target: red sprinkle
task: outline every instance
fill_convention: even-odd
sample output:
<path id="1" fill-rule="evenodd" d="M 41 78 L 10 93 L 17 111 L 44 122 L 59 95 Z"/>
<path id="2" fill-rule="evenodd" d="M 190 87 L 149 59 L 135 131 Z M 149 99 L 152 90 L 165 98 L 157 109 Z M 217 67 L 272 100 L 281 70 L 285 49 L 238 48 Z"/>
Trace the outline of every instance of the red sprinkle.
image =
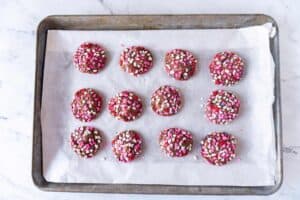
<path id="1" fill-rule="evenodd" d="M 100 95 L 94 90 L 90 88 L 84 88 L 79 90 L 75 93 L 74 98 L 71 104 L 71 108 L 74 116 L 81 121 L 86 122 L 88 122 L 96 118 L 98 113 L 100 112 L 102 105 L 102 99 Z"/>
<path id="2" fill-rule="evenodd" d="M 201 150 L 200 154 L 211 164 L 219 166 L 224 165 L 236 157 L 236 152 L 235 154 L 237 144 L 237 140 L 233 135 L 223 132 L 213 132 L 205 137 L 201 142 Z"/>
<path id="3" fill-rule="evenodd" d="M 211 94 L 207 102 L 206 107 L 205 114 L 206 112 L 206 117 L 212 122 L 216 124 L 226 124 L 232 121 L 238 116 L 240 105 L 240 100 L 232 93 L 228 91 L 222 90 L 216 90 L 211 93 Z"/>
<path id="4" fill-rule="evenodd" d="M 129 131 L 124 131 L 120 133 L 113 139 L 112 144 L 112 149 L 115 155 L 118 160 L 124 162 L 128 162 L 134 160 L 142 151 L 142 140 L 139 134 L 136 132 L 132 130 L 127 130 Z"/>
<path id="5" fill-rule="evenodd" d="M 106 57 L 104 48 L 97 44 L 95 44 L 86 42 L 82 44 L 81 44 L 74 54 L 73 59 L 74 64 L 80 71 L 84 73 L 95 74 L 99 72 L 105 66 L 106 62 Z"/>
<path id="6" fill-rule="evenodd" d="M 137 76 L 143 74 L 147 72 L 152 68 L 153 64 L 153 58 L 151 52 L 147 49 L 143 47 L 139 46 L 131 46 L 133 47 L 126 48 L 122 53 L 120 57 L 120 65 L 123 70 L 128 73 L 132 75 Z"/>
<path id="7" fill-rule="evenodd" d="M 188 131 L 183 129 L 177 128 L 171 128 L 163 130 L 160 134 L 159 141 L 161 148 L 168 156 L 173 157 L 182 157 L 187 155 L 192 149 L 193 143 L 192 134 Z"/>
<path id="8" fill-rule="evenodd" d="M 176 114 L 180 110 L 182 106 L 182 102 L 180 93 L 179 92 L 176 88 L 171 86 L 165 85 L 166 86 L 162 86 L 155 91 L 152 95 L 151 100 L 151 106 L 153 111 L 162 116 L 168 116 Z"/>
<path id="9" fill-rule="evenodd" d="M 224 51 L 226 52 L 221 52 L 216 54 L 214 57 L 213 61 L 209 64 L 210 73 L 215 84 L 218 85 L 228 86 L 233 85 L 238 82 L 242 78 L 244 71 L 244 62 L 240 56 L 235 53 L 231 52 L 228 52 Z"/>
<path id="10" fill-rule="evenodd" d="M 137 96 L 134 92 L 128 91 L 123 91 L 119 93 L 115 96 L 116 97 L 111 98 L 108 105 L 108 108 L 111 114 L 116 118 L 120 120 L 127 121 L 132 121 L 139 117 L 141 114 L 143 110 L 142 102 L 139 96 Z"/>
<path id="11" fill-rule="evenodd" d="M 194 73 L 196 69 L 197 61 L 197 60 L 193 55 L 191 52 L 185 50 L 179 49 L 175 49 L 168 52 L 165 57 L 165 69 L 169 75 L 177 80 L 188 80 Z"/>
<path id="12" fill-rule="evenodd" d="M 70 138 L 70 142 L 71 146 L 75 153 L 82 157 L 88 158 L 92 157 L 96 154 L 99 149 L 101 144 L 103 141 L 100 131 L 93 127 L 87 126 L 83 126 L 74 130 L 71 134 Z"/>

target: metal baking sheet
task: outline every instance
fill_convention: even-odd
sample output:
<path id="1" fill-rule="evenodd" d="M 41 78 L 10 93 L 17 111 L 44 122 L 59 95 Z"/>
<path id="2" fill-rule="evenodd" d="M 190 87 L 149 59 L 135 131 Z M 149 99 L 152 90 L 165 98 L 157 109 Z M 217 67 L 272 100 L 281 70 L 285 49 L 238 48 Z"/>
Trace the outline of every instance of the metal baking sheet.
<path id="1" fill-rule="evenodd" d="M 279 77 L 279 58 L 278 35 L 278 28 L 276 22 L 270 17 L 263 15 L 174 15 L 172 16 L 160 15 L 146 16 L 54 16 L 48 17 L 41 22 L 37 31 L 37 51 L 35 96 L 34 119 L 33 149 L 32 175 L 35 184 L 40 188 L 49 191 L 65 191 L 88 192 L 127 193 L 160 194 L 241 194 L 249 195 L 270 194 L 276 191 L 280 186 L 282 181 L 281 128 L 280 94 Z M 43 78 L 44 64 L 47 35 L 47 30 L 130 30 L 187 29 L 207 29 L 238 28 L 259 25 L 267 23 L 270 22 L 277 31 L 275 37 L 270 38 L 270 49 L 275 62 L 275 89 L 274 87 L 275 100 L 273 106 L 273 113 L 275 133 L 277 163 L 276 170 L 275 185 L 271 186 L 253 186 L 249 187 L 241 186 L 185 186 L 163 185 L 114 184 L 64 183 L 55 183 L 46 181 L 43 175 L 42 140 L 42 134 L 40 114 L 42 98 Z"/>

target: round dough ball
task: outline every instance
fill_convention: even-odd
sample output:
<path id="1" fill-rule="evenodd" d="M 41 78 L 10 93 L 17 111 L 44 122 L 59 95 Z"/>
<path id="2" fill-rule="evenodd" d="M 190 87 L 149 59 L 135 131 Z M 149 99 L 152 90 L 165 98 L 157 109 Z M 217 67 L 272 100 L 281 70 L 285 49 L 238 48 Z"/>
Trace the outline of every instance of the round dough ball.
<path id="1" fill-rule="evenodd" d="M 177 128 L 170 128 L 163 130 L 160 134 L 159 139 L 159 143 L 161 148 L 168 156 L 173 157 L 182 157 L 187 155 L 192 149 L 193 143 L 192 134 L 188 131 L 183 129 Z"/>
<path id="2" fill-rule="evenodd" d="M 84 73 L 95 74 L 99 72 L 105 66 L 106 62 L 106 56 L 105 51 L 103 47 L 97 44 L 86 42 L 82 44 L 81 44 L 74 54 L 73 58 L 73 62 L 75 66 L 79 69 L 80 72 Z"/>
<path id="3" fill-rule="evenodd" d="M 144 47 L 138 46 L 131 46 L 133 47 L 126 48 L 122 53 L 120 57 L 120 65 L 121 69 L 130 74 L 136 76 L 143 74 L 147 72 L 152 68 L 153 64 L 153 59 L 152 55 L 150 51 Z"/>
<path id="4" fill-rule="evenodd" d="M 134 93 L 135 92 L 127 91 L 122 91 L 112 98 L 110 100 L 108 106 L 108 108 L 112 116 L 113 116 L 117 119 L 122 120 L 126 122 L 128 121 L 132 121 L 139 117 L 142 113 L 143 109 L 142 101 L 139 96 Z"/>
<path id="5" fill-rule="evenodd" d="M 228 91 L 222 90 L 216 90 L 211 93 L 211 94 L 207 102 L 205 110 L 206 117 L 212 122 L 216 124 L 227 124 L 235 119 L 238 115 L 240 107 L 240 101 L 237 96 L 236 96 L 232 93 Z"/>
<path id="6" fill-rule="evenodd" d="M 70 142 L 71 146 L 75 153 L 81 157 L 88 158 L 93 157 L 98 151 L 103 141 L 103 139 L 101 135 L 99 130 L 93 127 L 89 126 L 83 126 L 74 130 L 71 134 L 70 138 Z"/>
<path id="7" fill-rule="evenodd" d="M 211 164 L 219 166 L 227 164 L 230 161 L 236 157 L 236 154 L 237 140 L 233 135 L 223 132 L 213 132 L 205 137 L 201 142 L 201 149 L 200 153 L 202 157 L 206 159 Z"/>
<path id="8" fill-rule="evenodd" d="M 177 80 L 187 80 L 191 77 L 192 77 L 195 72 L 197 64 L 197 60 L 193 55 L 192 53 L 186 50 L 179 49 L 175 49 L 168 52 L 165 57 L 165 69 L 168 74 L 172 77 Z"/>
<path id="9" fill-rule="evenodd" d="M 132 130 L 128 130 L 120 133 L 113 139 L 112 144 L 112 149 L 117 159 L 122 162 L 129 162 L 133 160 L 139 155 L 141 154 L 142 150 L 142 140 L 140 135 L 136 132 Z"/>
<path id="10" fill-rule="evenodd" d="M 162 86 L 155 91 L 152 95 L 151 100 L 151 106 L 153 111 L 162 116 L 170 116 L 176 114 L 181 109 L 182 105 L 182 101 L 181 96 L 177 88 L 171 86 L 165 85 L 166 86 Z"/>
<path id="11" fill-rule="evenodd" d="M 243 59 L 238 55 L 236 53 L 230 52 L 224 51 L 226 52 L 221 52 L 216 54 L 213 59 L 209 66 L 211 76 L 215 84 L 218 85 L 228 86 L 233 85 L 240 81 L 244 73 L 244 64 L 245 66 Z"/>
<path id="12" fill-rule="evenodd" d="M 78 119 L 83 122 L 88 122 L 96 118 L 102 107 L 102 99 L 100 95 L 93 89 L 89 88 L 84 88 L 79 90 L 75 93 L 74 98 L 71 104 L 71 108 L 74 115 L 76 119 Z"/>

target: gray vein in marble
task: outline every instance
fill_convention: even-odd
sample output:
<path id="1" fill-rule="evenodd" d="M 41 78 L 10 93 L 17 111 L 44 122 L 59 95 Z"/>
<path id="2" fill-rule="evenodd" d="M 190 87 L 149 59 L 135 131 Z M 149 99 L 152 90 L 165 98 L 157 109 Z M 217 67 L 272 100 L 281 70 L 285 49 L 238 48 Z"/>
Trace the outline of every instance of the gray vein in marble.
<path id="1" fill-rule="evenodd" d="M 295 39 L 295 35 L 293 34 L 289 34 L 288 37 L 291 42 L 295 45 L 295 44 L 299 43 L 299 41 L 296 37 Z"/>
<path id="2" fill-rule="evenodd" d="M 114 13 L 111 7 L 107 5 L 108 4 L 104 1 L 106 0 L 98 0 L 98 1 L 102 6 L 104 8 L 110 13 L 108 14 L 114 15 Z"/>
<path id="3" fill-rule="evenodd" d="M 0 115 L 0 120 L 7 120 L 8 118 L 6 116 L 2 115 Z"/>
<path id="4" fill-rule="evenodd" d="M 18 197 L 18 199 L 23 199 L 23 198 L 25 194 L 28 195 L 29 194 L 26 194 L 27 189 L 28 191 L 28 185 L 23 185 L 17 184 L 19 183 L 13 180 L 9 177 L 1 175 L 0 176 L 0 181 L 5 183 L 11 187 L 12 188 L 18 188 L 18 190 L 21 194 L 21 190 L 24 194 L 22 195 L 20 195 L 17 193 L 14 194 L 14 197 Z M 0 196 L 1 197 L 2 193 Z M 31 195 L 30 193 L 29 195 Z"/>
<path id="5" fill-rule="evenodd" d="M 29 30 L 23 30 L 12 28 L 9 28 L 5 29 L 0 29 L 0 32 L 7 32 L 11 33 L 12 32 L 18 34 L 24 34 L 33 36 L 35 35 L 35 31 L 33 30 L 27 31 Z"/>
<path id="6" fill-rule="evenodd" d="M 283 153 L 290 154 L 298 155 L 299 151 L 298 153 L 298 148 L 300 151 L 300 146 L 287 146 L 283 147 Z"/>
<path id="7" fill-rule="evenodd" d="M 292 76 L 285 78 L 281 78 L 281 81 L 284 82 L 292 81 L 300 79 L 300 75 L 292 75 Z"/>
<path id="8" fill-rule="evenodd" d="M 35 28 L 38 24 L 35 22 L 39 22 L 41 19 L 35 14 L 36 13 L 29 10 L 30 6 L 31 5 L 25 2 L 27 1 L 19 0 L 15 0 L 16 5 L 18 5 L 15 7 L 19 7 L 20 10 L 22 10 L 24 16 L 27 16 L 27 18 L 25 19 L 29 20 L 28 25 L 30 25 L 30 27 L 34 27 Z M 29 9 L 28 7 L 29 5 Z"/>
<path id="9" fill-rule="evenodd" d="M 1 182 L 5 182 L 13 186 L 16 186 L 16 183 L 14 181 L 7 177 L 1 174 L 0 173 L 0 178 Z"/>
<path id="10" fill-rule="evenodd" d="M 19 55 L 17 54 L 18 53 L 10 50 L 7 50 L 7 54 L 3 54 L 1 55 L 0 53 L 0 59 L 3 61 L 1 62 L 5 61 L 8 62 L 12 62 L 19 58 Z M 1 82 L 0 85 L 0 89 L 2 85 L 2 84 Z"/>
<path id="11" fill-rule="evenodd" d="M 31 133 L 29 133 L 30 135 L 27 134 L 23 132 L 21 132 L 14 130 L 10 130 L 10 136 L 13 138 L 15 138 L 15 141 L 18 142 L 25 142 L 25 141 L 29 142 L 31 139 Z"/>

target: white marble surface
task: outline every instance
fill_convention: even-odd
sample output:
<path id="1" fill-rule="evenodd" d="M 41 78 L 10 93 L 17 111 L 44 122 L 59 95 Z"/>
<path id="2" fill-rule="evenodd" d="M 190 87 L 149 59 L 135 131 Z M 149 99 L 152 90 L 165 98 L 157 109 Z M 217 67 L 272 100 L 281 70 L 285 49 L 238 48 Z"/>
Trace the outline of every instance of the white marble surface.
<path id="1" fill-rule="evenodd" d="M 281 189 L 273 195 L 264 197 L 253 197 L 257 199 L 300 199 L 300 175 L 299 171 L 300 161 L 300 116 L 299 112 L 300 102 L 300 28 L 299 24 L 300 14 L 300 1 L 294 0 L 254 0 L 250 1 L 226 0 L 221 1 L 213 0 L 185 0 L 153 0 L 149 1 L 135 0 L 74 0 L 70 1 L 64 0 L 51 0 L 47 1 L 37 0 L 1 0 L 0 13 L 0 126 L 1 133 L 0 150 L 1 159 L 0 166 L 0 200 L 17 199 L 113 199 L 161 199 L 161 196 L 90 194 L 68 193 L 49 193 L 40 191 L 34 187 L 31 178 L 32 119 L 35 58 L 35 32 L 38 22 L 48 15 L 57 14 L 151 14 L 216 13 L 263 13 L 273 16 L 279 25 L 280 31 L 282 103 L 283 111 L 284 171 L 284 180 Z M 164 196 L 163 199 L 252 199 L 248 196 L 241 197 L 217 196 L 204 197 L 194 196 Z"/>

